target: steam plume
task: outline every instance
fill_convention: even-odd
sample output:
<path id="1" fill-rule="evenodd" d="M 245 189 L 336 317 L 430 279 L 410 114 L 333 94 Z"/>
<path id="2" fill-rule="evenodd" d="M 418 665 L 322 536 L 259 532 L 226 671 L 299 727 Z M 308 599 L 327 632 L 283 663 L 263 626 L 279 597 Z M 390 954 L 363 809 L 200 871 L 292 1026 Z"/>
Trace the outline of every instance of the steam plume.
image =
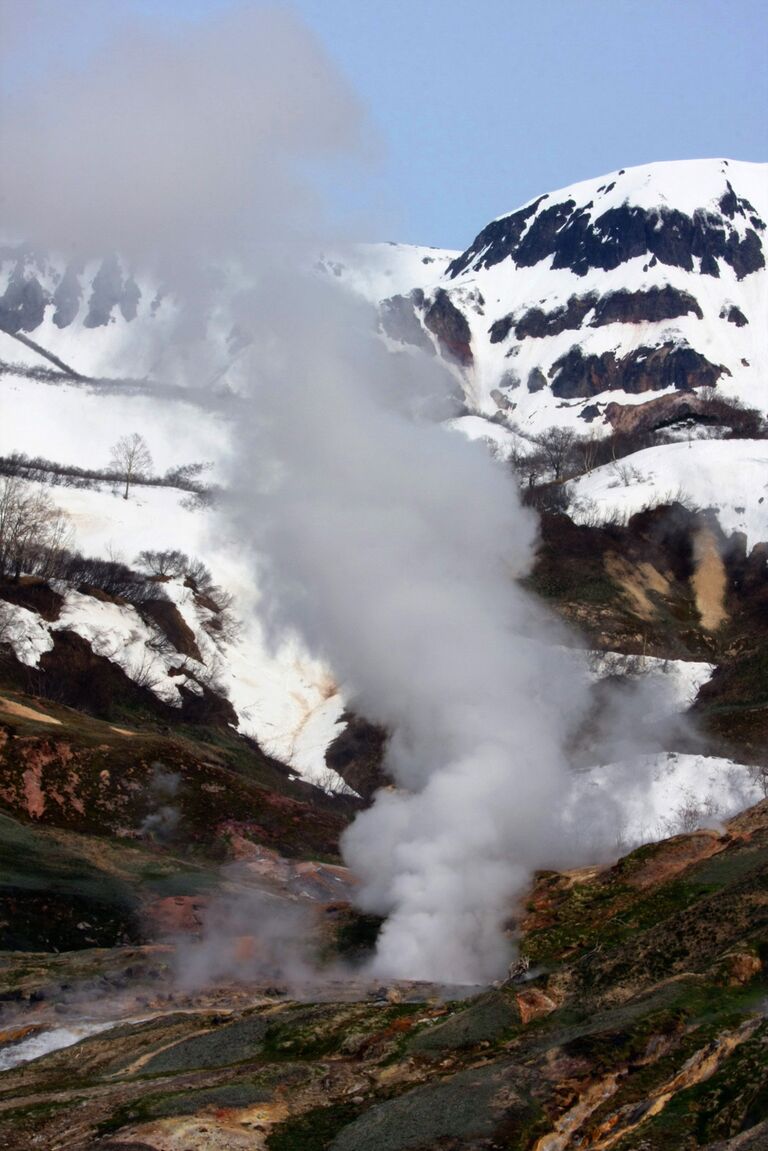
<path id="1" fill-rule="evenodd" d="M 239 498 L 232 508 L 245 538 L 254 542 L 273 625 L 297 629 L 313 649 L 327 659 L 352 696 L 355 708 L 391 732 L 386 764 L 402 791 L 381 793 L 344 837 L 345 858 L 363 880 L 362 905 L 389 916 L 380 940 L 376 969 L 391 976 L 478 982 L 500 973 L 507 957 L 500 923 L 530 869 L 554 850 L 559 802 L 566 782 L 563 742 L 582 703 L 580 691 L 543 638 L 553 629 L 516 581 L 530 566 L 536 527 L 507 472 L 480 448 L 435 425 L 433 417 L 451 382 L 447 374 L 421 357 L 393 357 L 370 337 L 364 312 L 293 277 L 290 298 L 271 295 L 268 315 L 256 348 L 272 339 L 272 356 L 260 355 L 250 423 L 240 425 Z"/>

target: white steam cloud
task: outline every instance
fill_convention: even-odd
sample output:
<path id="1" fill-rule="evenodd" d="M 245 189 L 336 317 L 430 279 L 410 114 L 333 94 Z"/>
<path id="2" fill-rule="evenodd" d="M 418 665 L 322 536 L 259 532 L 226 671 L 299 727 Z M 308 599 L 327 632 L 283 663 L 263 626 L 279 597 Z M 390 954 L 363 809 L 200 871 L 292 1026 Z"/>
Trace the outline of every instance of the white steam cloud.
<path id="1" fill-rule="evenodd" d="M 273 622 L 280 629 L 292 626 L 327 661 L 350 692 L 356 709 L 391 732 L 386 764 L 401 791 L 382 791 L 344 837 L 344 856 L 363 881 L 362 905 L 386 915 L 375 966 L 380 975 L 462 982 L 481 981 L 500 974 L 508 957 L 501 923 L 532 868 L 553 853 L 567 769 L 562 748 L 584 700 L 554 647 L 540 640 L 555 629 L 516 581 L 531 565 L 536 526 L 508 472 L 479 447 L 435 425 L 434 416 L 451 385 L 450 376 L 422 357 L 392 356 L 372 337 L 365 312 L 295 276 L 264 299 L 249 378 L 255 380 L 248 418 L 238 425 L 240 449 L 232 507 L 244 539 L 252 541 Z"/>

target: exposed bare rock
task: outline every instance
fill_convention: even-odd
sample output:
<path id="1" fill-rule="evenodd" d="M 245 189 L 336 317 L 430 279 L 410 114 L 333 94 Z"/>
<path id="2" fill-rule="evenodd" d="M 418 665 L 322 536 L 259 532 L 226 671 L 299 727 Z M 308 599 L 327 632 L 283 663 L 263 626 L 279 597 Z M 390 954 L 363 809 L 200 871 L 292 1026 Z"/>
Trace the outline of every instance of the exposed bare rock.
<path id="1" fill-rule="evenodd" d="M 611 351 L 598 355 L 585 355 L 578 344 L 555 362 L 550 370 L 552 393 L 561 398 L 588 398 L 612 390 L 621 390 L 635 394 L 672 387 L 687 391 L 697 387 L 710 387 L 715 385 L 722 374 L 728 371 L 723 366 L 710 363 L 702 354 L 687 346 L 667 342 L 659 347 L 641 347 L 619 358 Z"/>
<path id="2" fill-rule="evenodd" d="M 36 276 L 26 276 L 22 270 L 12 274 L 4 294 L 0 299 L 0 329 L 13 334 L 19 331 L 32 331 L 42 323 L 48 302 L 48 296 Z"/>
<path id="3" fill-rule="evenodd" d="M 496 343 L 505 339 L 513 327 L 516 340 L 522 340 L 529 337 L 538 338 L 556 335 L 565 330 L 578 330 L 586 316 L 595 306 L 598 296 L 594 293 L 583 296 L 571 296 L 565 305 L 546 313 L 540 308 L 532 308 L 516 319 L 511 315 L 496 321 L 489 330 L 491 343 Z"/>
<path id="4" fill-rule="evenodd" d="M 669 285 L 636 291 L 620 290 L 612 292 L 601 298 L 595 305 L 595 314 L 590 323 L 590 327 L 598 327 L 617 322 L 630 323 L 657 322 L 680 317 L 692 313 L 700 320 L 703 315 L 700 306 L 691 294 Z"/>
<path id="5" fill-rule="evenodd" d="M 730 307 L 721 311 L 720 316 L 738 327 L 742 327 L 748 325 L 748 320 L 740 308 L 735 305 L 731 305 Z"/>
<path id="6" fill-rule="evenodd" d="M 515 998 L 520 1011 L 521 1021 L 524 1025 L 548 1015 L 557 1009 L 558 1004 L 543 991 L 537 988 L 533 988 L 516 993 Z"/>
<path id="7" fill-rule="evenodd" d="M 205 896 L 169 896 L 155 900 L 143 910 L 151 935 L 156 938 L 169 937 L 176 937 L 182 934 L 194 934 L 200 930 L 208 900 Z"/>
<path id="8" fill-rule="evenodd" d="M 141 615 L 150 619 L 159 627 L 168 640 L 179 653 L 202 663 L 203 659 L 195 638 L 194 633 L 184 619 L 176 605 L 171 600 L 150 599 L 140 604 L 139 609 Z"/>
<path id="9" fill-rule="evenodd" d="M 603 412 L 605 420 L 618 434 L 634 435 L 656 430 L 678 421 L 698 417 L 703 409 L 703 404 L 699 396 L 694 393 L 682 394 L 678 393 L 661 396 L 640 404 L 626 405 L 610 402 L 606 405 Z"/>
<path id="10" fill-rule="evenodd" d="M 464 315 L 451 300 L 449 294 L 440 287 L 436 292 L 433 300 L 425 312 L 424 321 L 426 327 L 436 335 L 443 351 L 464 366 L 472 365 L 471 334 L 469 325 Z"/>
<path id="11" fill-rule="evenodd" d="M 535 393 L 540 391 L 546 387 L 547 383 L 546 375 L 538 368 L 533 368 L 529 374 L 527 382 L 527 388 L 530 393 Z"/>
<path id="12" fill-rule="evenodd" d="M 632 869 L 625 874 L 626 883 L 640 891 L 655 887 L 674 878 L 680 872 L 695 863 L 704 861 L 724 849 L 725 844 L 721 835 L 712 830 L 702 830 L 688 834 L 675 836 L 660 843 L 650 852 L 636 860 Z"/>
<path id="13" fill-rule="evenodd" d="M 325 756 L 326 764 L 345 780 L 363 799 L 370 800 L 376 790 L 388 783 L 382 767 L 387 735 L 384 730 L 353 714 L 345 713 L 346 727 L 329 746 Z"/>
<path id="14" fill-rule="evenodd" d="M 580 296 L 571 296 L 565 305 L 548 312 L 538 307 L 530 309 L 515 319 L 514 313 L 495 321 L 489 329 L 491 344 L 503 341 L 513 329 L 516 340 L 554 336 L 566 330 L 579 330 L 590 312 L 595 312 L 588 326 L 598 327 L 613 323 L 657 322 L 682 316 L 691 313 L 702 319 L 701 308 L 691 294 L 668 285 L 645 290 L 612 292 L 600 298 L 595 292 Z"/>
<path id="15" fill-rule="evenodd" d="M 522 209 L 491 223 L 479 233 L 472 245 L 447 268 L 453 278 L 470 269 L 489 268 L 510 257 L 518 267 L 531 267 L 548 258 L 554 269 L 566 268 L 582 276 L 592 269 L 610 270 L 640 255 L 655 258 L 658 262 L 692 271 L 698 259 L 701 273 L 718 277 L 720 259 L 734 270 L 739 280 L 765 266 L 761 236 L 766 226 L 753 212 L 747 201 L 735 198 L 734 217 L 701 210 L 690 215 L 673 208 L 646 208 L 625 203 L 592 217 L 593 202 L 580 206 L 572 198 L 559 203 L 545 203 L 551 198 L 544 196 Z M 743 235 L 729 222 L 738 214 L 750 223 Z"/>
<path id="16" fill-rule="evenodd" d="M 59 328 L 65 328 L 74 321 L 79 311 L 83 293 L 80 278 L 83 268 L 78 264 L 70 262 L 66 267 L 63 275 L 52 295 L 52 302 L 55 308 L 53 319 L 54 324 Z"/>

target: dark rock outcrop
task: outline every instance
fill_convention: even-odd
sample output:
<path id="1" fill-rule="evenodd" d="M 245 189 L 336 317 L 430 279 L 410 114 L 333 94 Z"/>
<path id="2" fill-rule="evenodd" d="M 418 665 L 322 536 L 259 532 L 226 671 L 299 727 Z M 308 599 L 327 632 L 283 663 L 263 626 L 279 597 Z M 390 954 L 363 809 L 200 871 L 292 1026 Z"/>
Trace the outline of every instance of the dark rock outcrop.
<path id="1" fill-rule="evenodd" d="M 529 267 L 551 258 L 553 269 L 566 268 L 583 277 L 590 269 L 610 270 L 636 257 L 651 257 L 666 265 L 694 270 L 694 260 L 699 260 L 701 273 L 719 277 L 719 260 L 731 267 L 740 279 L 765 266 L 761 235 L 766 226 L 754 215 L 748 202 L 737 197 L 725 201 L 732 214 L 697 210 L 690 216 L 677 210 L 663 207 L 648 209 L 626 203 L 591 218 L 592 203 L 579 207 L 573 199 L 539 209 L 545 197 L 521 210 L 490 224 L 478 234 L 471 247 L 448 266 L 448 274 L 453 278 L 470 269 L 478 272 L 511 257 L 517 267 Z M 750 222 L 743 235 L 729 222 L 737 215 Z"/>
<path id="2" fill-rule="evenodd" d="M 54 324 L 60 328 L 64 328 L 74 321 L 79 311 L 82 297 L 82 289 L 79 278 L 80 268 L 72 263 L 68 264 L 62 277 L 53 294 L 52 299 L 55 309 L 53 317 Z"/>
<path id="3" fill-rule="evenodd" d="M 667 285 L 638 291 L 617 290 L 599 298 L 596 293 L 570 297 L 565 304 L 548 312 L 538 307 L 530 309 L 517 319 L 512 313 L 494 322 L 489 329 L 491 344 L 503 341 L 513 329 L 516 340 L 554 336 L 566 330 L 579 330 L 588 314 L 595 310 L 589 326 L 598 327 L 617 322 L 626 323 L 655 322 L 676 318 L 691 313 L 702 319 L 701 307 L 690 293 Z"/>
<path id="4" fill-rule="evenodd" d="M 469 366 L 474 362 L 471 347 L 471 332 L 466 318 L 451 300 L 447 292 L 441 288 L 436 291 L 433 301 L 424 314 L 424 325 L 436 335 L 443 351 L 456 360 L 463 366 Z"/>
<path id="5" fill-rule="evenodd" d="M 124 319 L 129 322 L 136 317 L 141 296 L 141 291 L 133 276 L 129 276 L 125 281 L 121 298 L 119 302 L 120 311 Z"/>
<path id="6" fill-rule="evenodd" d="M 682 390 L 715 385 L 722 374 L 727 371 L 723 366 L 710 363 L 704 356 L 689 347 L 666 343 L 657 347 L 641 347 L 618 359 L 612 350 L 599 355 L 585 355 L 580 347 L 576 346 L 555 362 L 550 370 L 551 388 L 554 395 L 564 399 L 587 398 L 612 390 L 621 390 L 633 394 L 673 387 Z"/>
<path id="7" fill-rule="evenodd" d="M 527 387 L 529 393 L 535 393 L 544 389 L 547 385 L 547 381 L 546 377 L 541 369 L 537 367 L 532 369 L 528 376 Z"/>
<path id="8" fill-rule="evenodd" d="M 703 318 L 700 306 L 691 294 L 670 285 L 655 287 L 642 291 L 619 290 L 608 294 L 600 299 L 595 306 L 595 314 L 590 323 L 590 327 L 598 327 L 617 322 L 626 323 L 657 322 L 680 317 L 692 313 L 699 319 Z"/>
<path id="9" fill-rule="evenodd" d="M 477 271 L 480 267 L 490 267 L 509 256 L 514 256 L 529 220 L 536 212 L 540 204 L 549 197 L 545 195 L 532 203 L 516 212 L 494 221 L 481 231 L 468 249 L 448 265 L 447 274 L 453 279 L 471 266 Z"/>
<path id="10" fill-rule="evenodd" d="M 6 290 L 0 300 L 0 329 L 12 334 L 21 331 L 32 331 L 43 322 L 48 296 L 36 276 L 27 276 L 21 271 L 17 269 L 11 276 Z"/>
<path id="11" fill-rule="evenodd" d="M 118 259 L 113 255 L 103 260 L 93 280 L 88 312 L 83 324 L 87 328 L 103 326 L 109 323 L 114 309 L 120 303 L 123 293 L 123 278 Z"/>
<path id="12" fill-rule="evenodd" d="M 491 343 L 498 343 L 505 339 L 513 327 L 516 340 L 528 338 L 540 338 L 557 335 L 565 330 L 575 330 L 579 329 L 585 317 L 595 305 L 597 301 L 597 294 L 591 293 L 584 296 L 571 296 L 565 305 L 546 312 L 538 307 L 532 308 L 516 319 L 511 314 L 496 321 L 489 329 Z"/>
<path id="13" fill-rule="evenodd" d="M 147 618 L 157 625 L 173 647 L 181 654 L 202 663 L 203 659 L 196 641 L 194 633 L 182 616 L 176 604 L 167 599 L 149 599 L 139 605 L 138 609 L 143 618 Z"/>
<path id="14" fill-rule="evenodd" d="M 755 434 L 754 422 L 759 420 L 759 412 L 739 406 L 734 406 L 721 396 L 702 395 L 695 392 L 676 392 L 657 397 L 644 403 L 628 405 L 612 402 L 605 405 L 604 412 L 605 420 L 617 434 L 631 436 L 642 435 L 686 422 L 729 428 L 741 435 Z"/>
<path id="15" fill-rule="evenodd" d="M 725 319 L 729 322 L 734 324 L 738 327 L 742 327 L 748 325 L 748 320 L 740 308 L 732 304 L 729 308 L 724 308 L 720 313 L 720 318 Z"/>
<path id="16" fill-rule="evenodd" d="M 124 277 L 118 258 L 114 254 L 103 260 L 93 280 L 88 312 L 84 322 L 85 327 L 92 328 L 106 325 L 111 321 L 114 309 L 118 307 L 125 321 L 130 321 L 136 317 L 141 294 L 139 287 L 132 276 Z"/>
<path id="17" fill-rule="evenodd" d="M 377 789 L 388 783 L 383 768 L 383 762 L 387 735 L 384 730 L 353 714 L 348 713 L 343 717 L 346 721 L 346 727 L 327 748 L 325 758 L 326 764 L 339 775 L 365 800 L 370 800 Z"/>

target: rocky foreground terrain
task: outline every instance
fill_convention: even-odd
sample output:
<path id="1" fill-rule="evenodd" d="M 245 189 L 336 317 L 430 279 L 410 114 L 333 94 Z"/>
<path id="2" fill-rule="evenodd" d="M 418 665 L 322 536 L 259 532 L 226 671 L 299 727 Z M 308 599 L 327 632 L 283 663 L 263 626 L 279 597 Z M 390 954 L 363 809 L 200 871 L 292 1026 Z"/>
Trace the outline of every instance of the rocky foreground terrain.
<path id="1" fill-rule="evenodd" d="M 463 1148 L 556 1151 L 572 1147 L 626 1151 L 697 1148 L 764 1148 L 768 1137 L 767 929 L 768 805 L 764 802 L 717 831 L 697 832 L 637 850 L 608 868 L 539 875 L 515 927 L 530 967 L 515 979 L 457 1000 L 455 991 L 415 985 L 375 989 L 353 974 L 287 995 L 285 987 L 219 985 L 215 994 L 182 993 L 172 981 L 173 953 L 164 947 L 92 948 L 61 954 L 19 951 L 4 957 L 0 979 L 5 1011 L 4 1054 L 33 1040 L 37 1031 L 112 1012 L 112 1025 L 70 1046 L 4 1072 L 0 1089 L 1 1146 L 144 1151 L 199 1148 L 362 1151 Z M 348 923 L 335 939 L 355 937 Z M 108 863 L 118 869 L 119 852 Z"/>

